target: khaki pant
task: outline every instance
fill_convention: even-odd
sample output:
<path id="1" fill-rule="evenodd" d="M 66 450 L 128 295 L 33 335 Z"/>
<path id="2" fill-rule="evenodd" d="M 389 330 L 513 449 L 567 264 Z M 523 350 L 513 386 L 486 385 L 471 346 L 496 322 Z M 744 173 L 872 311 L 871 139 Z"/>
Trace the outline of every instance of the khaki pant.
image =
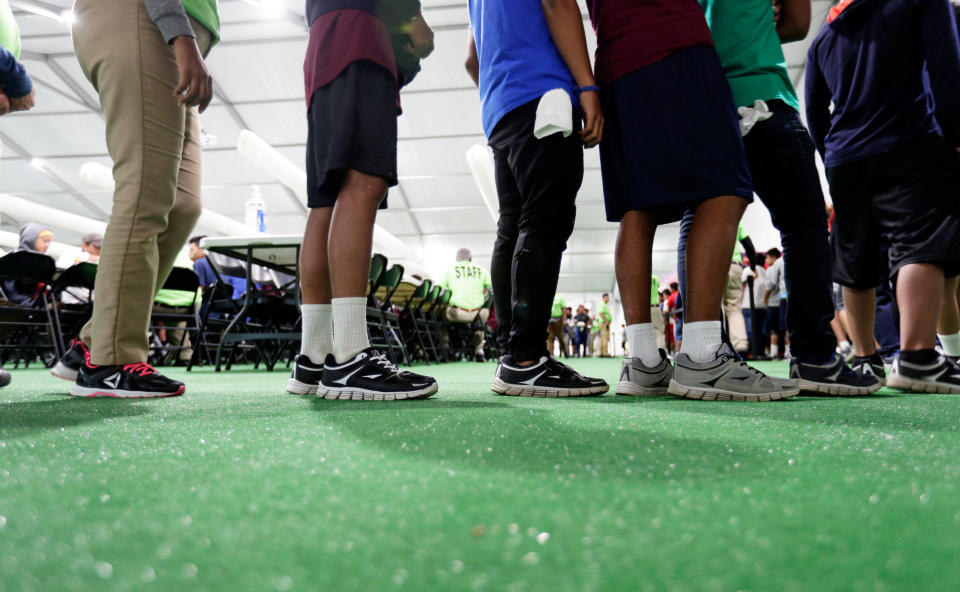
<path id="1" fill-rule="evenodd" d="M 666 350 L 666 343 L 665 326 L 663 314 L 659 306 L 651 305 L 651 320 L 658 347 L 660 349 Z"/>
<path id="2" fill-rule="evenodd" d="M 610 326 L 607 322 L 600 325 L 599 338 L 599 357 L 610 357 Z"/>
<path id="3" fill-rule="evenodd" d="M 151 20 L 142 1 L 127 0 L 78 0 L 75 6 L 74 46 L 82 69 L 98 93 L 106 121 L 106 142 L 114 164 L 115 189 L 112 210 L 104 237 L 97 275 L 93 316 L 81 332 L 81 339 L 90 347 L 93 364 L 126 364 L 146 361 L 148 353 L 147 331 L 154 297 L 169 275 L 176 257 L 190 235 L 201 211 L 201 151 L 197 109 L 180 106 L 172 93 L 180 78 L 173 52 Z M 201 53 L 208 53 L 212 36 L 202 25 L 191 19 Z"/>
<path id="4" fill-rule="evenodd" d="M 749 350 L 749 343 L 747 338 L 745 322 L 741 310 L 743 291 L 742 276 L 743 270 L 742 266 L 736 263 L 731 263 L 728 276 L 728 282 L 725 289 L 723 304 L 723 309 L 727 322 L 729 338 L 735 350 L 740 352 Z"/>
<path id="5" fill-rule="evenodd" d="M 560 354 L 564 356 L 568 355 L 564 329 L 564 323 L 562 317 L 556 317 L 549 320 L 548 327 L 547 350 L 552 354 L 554 350 L 553 346 L 555 341 L 558 341 L 560 346 L 559 350 Z"/>
<path id="6" fill-rule="evenodd" d="M 485 325 L 489 318 L 490 310 L 486 309 L 475 310 L 471 311 L 451 306 L 446 309 L 446 317 L 449 322 L 465 324 L 472 323 L 477 317 L 479 312 L 480 319 Z M 482 352 L 485 343 L 484 334 L 484 330 L 474 332 L 472 345 L 477 352 Z"/>

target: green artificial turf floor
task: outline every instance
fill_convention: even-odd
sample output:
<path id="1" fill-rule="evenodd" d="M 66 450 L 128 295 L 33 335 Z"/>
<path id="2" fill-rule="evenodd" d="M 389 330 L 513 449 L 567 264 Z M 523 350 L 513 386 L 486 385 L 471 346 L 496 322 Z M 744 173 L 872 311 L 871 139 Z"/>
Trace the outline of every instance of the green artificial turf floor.
<path id="1" fill-rule="evenodd" d="M 14 383 L 0 391 L 0 590 L 480 590 L 503 591 L 542 590 L 833 590 L 960 590 L 960 396 L 882 394 L 860 399 L 799 398 L 779 403 L 725 403 L 617 397 L 571 400 L 501 398 L 487 392 L 494 365 L 462 363 L 429 368 L 441 382 L 440 395 L 425 402 L 376 403 L 327 401 L 284 394 L 285 372 L 169 372 L 189 383 L 186 397 L 148 401 L 78 400 L 63 396 L 67 385 L 41 370 L 14 371 Z M 619 360 L 585 360 L 574 364 L 582 371 L 616 381 Z M 784 376 L 786 365 L 766 363 L 763 369 Z"/>

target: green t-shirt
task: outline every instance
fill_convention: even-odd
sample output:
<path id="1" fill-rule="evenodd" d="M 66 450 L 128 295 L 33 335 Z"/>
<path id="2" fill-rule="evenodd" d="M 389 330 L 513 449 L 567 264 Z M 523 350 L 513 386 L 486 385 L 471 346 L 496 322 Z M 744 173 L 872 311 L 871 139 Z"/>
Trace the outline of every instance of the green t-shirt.
<path id="1" fill-rule="evenodd" d="M 13 15 L 12 10 L 9 5 L 8 0 L 0 0 L 0 46 L 12 54 L 15 58 L 20 59 L 21 42 L 19 29 Z"/>
<path id="2" fill-rule="evenodd" d="M 741 221 L 738 225 L 736 240 L 734 247 L 732 262 L 741 264 L 743 256 L 743 250 L 740 241 L 748 237 L 749 236 Z"/>
<path id="3" fill-rule="evenodd" d="M 699 0 L 705 12 L 717 52 L 733 92 L 736 106 L 752 106 L 756 100 L 768 101 L 778 99 L 799 111 L 799 102 L 788 72 L 780 40 L 775 28 L 772 3 L 768 0 Z"/>
<path id="4" fill-rule="evenodd" d="M 655 275 L 651 277 L 651 306 L 658 306 L 659 304 L 660 281 L 659 277 Z"/>
<path id="5" fill-rule="evenodd" d="M 598 318 L 601 322 L 608 323 L 612 322 L 612 315 L 608 304 L 601 299 L 599 305 L 598 314 Z"/>
<path id="6" fill-rule="evenodd" d="M 211 32 L 214 38 L 212 42 L 216 43 L 220 38 L 220 21 L 218 9 L 218 0 L 180 0 L 186 13 L 194 18 Z"/>
<path id="7" fill-rule="evenodd" d="M 178 290 L 162 289 L 158 291 L 155 302 L 162 305 L 170 307 L 188 307 L 200 301 L 199 295 L 188 291 Z"/>
<path id="8" fill-rule="evenodd" d="M 482 267 L 469 261 L 463 261 L 457 263 L 445 271 L 441 285 L 452 292 L 450 304 L 455 307 L 470 310 L 479 308 L 483 305 L 485 298 L 485 290 L 491 288 L 489 273 Z"/>
<path id="9" fill-rule="evenodd" d="M 566 302 L 564 297 L 560 294 L 556 294 L 553 301 L 551 312 L 551 318 L 561 318 L 563 315 L 563 310 L 566 306 Z"/>

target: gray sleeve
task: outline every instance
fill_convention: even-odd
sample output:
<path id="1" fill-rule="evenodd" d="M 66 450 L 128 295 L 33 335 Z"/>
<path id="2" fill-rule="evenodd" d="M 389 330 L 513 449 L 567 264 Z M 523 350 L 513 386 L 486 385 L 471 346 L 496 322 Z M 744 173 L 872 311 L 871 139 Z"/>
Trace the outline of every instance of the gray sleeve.
<path id="1" fill-rule="evenodd" d="M 167 43 L 171 43 L 176 37 L 181 36 L 195 37 L 192 26 L 180 0 L 143 0 L 152 21 L 156 24 Z"/>

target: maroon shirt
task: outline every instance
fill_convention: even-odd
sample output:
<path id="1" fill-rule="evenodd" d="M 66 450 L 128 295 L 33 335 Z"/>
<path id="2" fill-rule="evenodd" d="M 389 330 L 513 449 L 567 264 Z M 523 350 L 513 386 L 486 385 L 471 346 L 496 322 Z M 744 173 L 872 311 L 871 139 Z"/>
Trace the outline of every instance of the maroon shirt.
<path id="1" fill-rule="evenodd" d="M 587 0 L 587 5 L 598 41 L 596 56 L 595 74 L 599 84 L 604 85 L 636 70 L 664 59 L 676 50 L 701 45 L 713 45 L 710 33 L 703 10 L 696 0 Z"/>
<path id="2" fill-rule="evenodd" d="M 321 14 L 310 27 L 308 46 L 304 62 L 304 75 L 306 98 L 308 110 L 314 92 L 333 81 L 352 63 L 359 60 L 369 60 L 383 67 L 396 76 L 397 67 L 389 33 L 385 25 L 370 12 L 357 9 L 341 9 Z"/>

